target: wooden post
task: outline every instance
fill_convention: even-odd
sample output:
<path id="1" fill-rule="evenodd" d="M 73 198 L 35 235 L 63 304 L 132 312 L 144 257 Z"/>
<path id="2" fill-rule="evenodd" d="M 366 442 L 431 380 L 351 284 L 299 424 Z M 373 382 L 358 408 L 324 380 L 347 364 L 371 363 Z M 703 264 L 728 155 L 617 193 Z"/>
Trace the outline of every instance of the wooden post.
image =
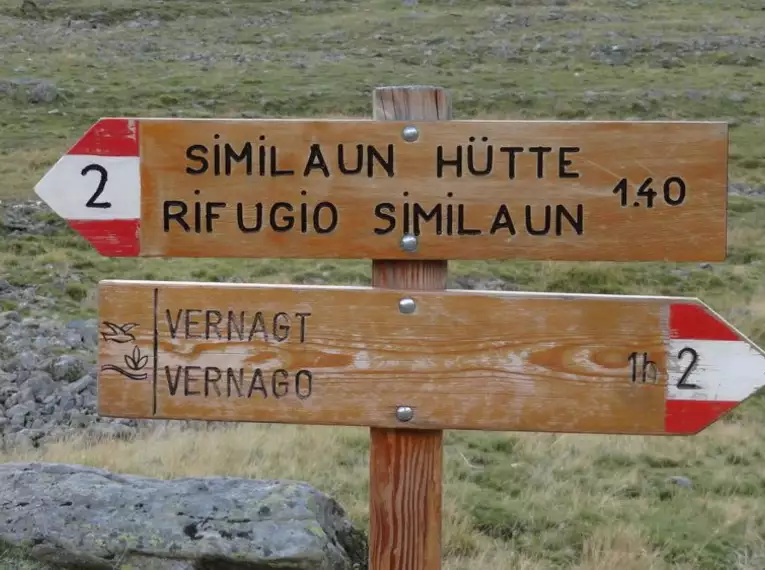
<path id="1" fill-rule="evenodd" d="M 441 518 L 443 447 L 441 430 L 370 429 L 370 570 L 441 570 Z M 374 120 L 431 121 L 452 119 L 452 109 L 448 93 L 441 88 L 428 86 L 378 87 L 373 94 L 373 116 Z M 373 260 L 372 287 L 392 289 L 435 290 L 446 288 L 448 265 L 446 260 L 424 261 L 397 261 Z"/>

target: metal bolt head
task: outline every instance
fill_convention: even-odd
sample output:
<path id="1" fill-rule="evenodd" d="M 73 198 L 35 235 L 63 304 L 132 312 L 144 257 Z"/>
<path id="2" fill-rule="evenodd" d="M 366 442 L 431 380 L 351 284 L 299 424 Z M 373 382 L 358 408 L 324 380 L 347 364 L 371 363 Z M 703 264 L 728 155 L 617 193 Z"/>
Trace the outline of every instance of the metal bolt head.
<path id="1" fill-rule="evenodd" d="M 417 250 L 418 240 L 416 236 L 409 234 L 405 234 L 400 241 L 400 246 L 402 250 L 408 252 L 413 252 Z"/>
<path id="2" fill-rule="evenodd" d="M 403 127 L 402 134 L 402 138 L 407 142 L 415 142 L 419 137 L 419 132 L 416 126 L 409 126 Z"/>
<path id="3" fill-rule="evenodd" d="M 396 410 L 396 417 L 399 421 L 403 422 L 407 422 L 413 419 L 414 412 L 412 408 L 408 406 L 399 406 Z"/>
<path id="4" fill-rule="evenodd" d="M 414 312 L 416 308 L 416 304 L 414 300 L 410 298 L 404 298 L 399 301 L 399 309 L 401 313 L 406 314 L 410 314 Z"/>

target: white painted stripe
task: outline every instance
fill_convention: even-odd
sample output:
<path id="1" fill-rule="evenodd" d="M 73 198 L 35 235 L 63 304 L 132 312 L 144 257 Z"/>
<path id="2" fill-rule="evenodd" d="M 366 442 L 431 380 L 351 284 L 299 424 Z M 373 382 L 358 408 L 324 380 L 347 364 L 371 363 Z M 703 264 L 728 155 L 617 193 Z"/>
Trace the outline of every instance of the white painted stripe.
<path id="1" fill-rule="evenodd" d="M 765 384 L 765 354 L 756 347 L 742 341 L 729 341 L 674 339 L 669 342 L 670 351 L 667 362 L 669 380 L 667 400 L 742 401 Z M 694 349 L 698 356 L 694 367 L 686 377 L 684 384 L 700 385 L 700 389 L 678 389 L 677 384 L 693 360 L 693 355 L 690 350 L 685 350 L 680 358 L 680 353 L 685 348 Z"/>
<path id="2" fill-rule="evenodd" d="M 64 155 L 43 177 L 35 187 L 36 194 L 64 219 L 83 220 L 140 219 L 140 157 L 104 157 L 92 155 Z M 102 193 L 96 198 L 95 202 L 110 202 L 111 206 L 107 208 L 93 208 L 86 205 L 97 190 L 102 177 L 98 170 L 92 169 L 83 176 L 82 169 L 89 165 L 101 165 L 108 175 Z"/>

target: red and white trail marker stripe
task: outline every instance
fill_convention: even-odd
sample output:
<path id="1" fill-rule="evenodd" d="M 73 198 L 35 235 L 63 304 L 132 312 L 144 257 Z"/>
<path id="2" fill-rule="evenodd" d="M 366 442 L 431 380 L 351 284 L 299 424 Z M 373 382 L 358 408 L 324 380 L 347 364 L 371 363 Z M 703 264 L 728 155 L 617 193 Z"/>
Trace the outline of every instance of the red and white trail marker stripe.
<path id="1" fill-rule="evenodd" d="M 141 198 L 139 146 L 138 137 L 138 119 L 109 118 L 98 121 L 43 177 L 35 187 L 36 194 L 44 201 L 74 229 L 89 241 L 100 254 L 107 256 L 137 256 L 140 249 L 139 237 Z"/>
<path id="2" fill-rule="evenodd" d="M 670 306 L 669 324 L 670 334 L 667 364 L 668 381 L 667 386 L 665 428 L 668 434 L 696 434 L 753 394 L 765 384 L 765 353 L 705 305 L 690 302 L 685 303 L 675 303 Z"/>

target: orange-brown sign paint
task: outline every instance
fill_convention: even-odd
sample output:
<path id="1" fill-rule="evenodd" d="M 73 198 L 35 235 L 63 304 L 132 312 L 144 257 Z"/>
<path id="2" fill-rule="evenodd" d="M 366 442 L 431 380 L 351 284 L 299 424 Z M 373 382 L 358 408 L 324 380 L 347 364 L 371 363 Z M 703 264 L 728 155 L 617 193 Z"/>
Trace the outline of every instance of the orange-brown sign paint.
<path id="1" fill-rule="evenodd" d="M 481 121 L 262 120 L 140 119 L 136 123 L 140 160 L 139 256 L 205 257 L 421 259 L 517 259 L 643 261 L 720 261 L 726 257 L 728 125 L 716 122 Z M 404 251 L 399 242 L 406 232 L 418 236 L 416 250 Z M 404 136 L 405 127 L 416 127 L 416 136 Z"/>

